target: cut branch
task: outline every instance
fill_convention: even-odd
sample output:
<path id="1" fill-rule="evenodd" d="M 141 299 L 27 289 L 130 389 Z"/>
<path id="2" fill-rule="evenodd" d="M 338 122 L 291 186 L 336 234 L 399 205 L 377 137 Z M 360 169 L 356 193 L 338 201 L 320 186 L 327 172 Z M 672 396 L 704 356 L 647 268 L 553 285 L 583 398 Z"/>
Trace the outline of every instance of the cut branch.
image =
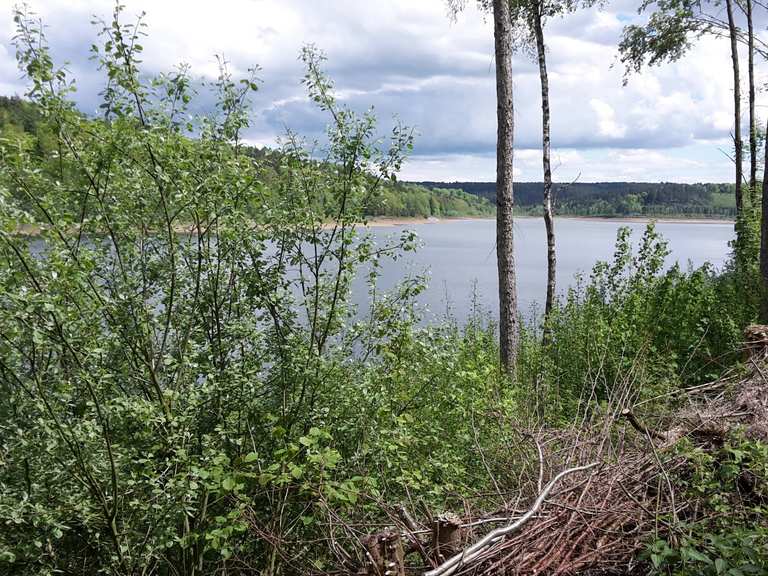
<path id="1" fill-rule="evenodd" d="M 424 576 L 448 576 L 456 571 L 460 566 L 469 564 L 481 555 L 487 548 L 505 537 L 518 531 L 534 516 L 557 483 L 568 475 L 596 467 L 597 463 L 570 468 L 561 472 L 550 481 L 527 512 L 512 523 L 492 531 L 476 543 L 455 555 L 439 566 L 434 569 L 424 573 Z"/>

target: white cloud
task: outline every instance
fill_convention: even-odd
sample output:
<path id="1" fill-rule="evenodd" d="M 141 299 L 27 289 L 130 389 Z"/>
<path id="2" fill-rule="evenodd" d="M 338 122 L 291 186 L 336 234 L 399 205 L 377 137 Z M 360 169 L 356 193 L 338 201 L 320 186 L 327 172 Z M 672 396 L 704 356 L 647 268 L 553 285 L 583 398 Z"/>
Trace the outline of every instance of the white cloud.
<path id="1" fill-rule="evenodd" d="M 406 167 L 404 177 L 440 179 L 494 178 L 495 94 L 491 22 L 470 4 L 455 22 L 448 18 L 444 0 L 389 0 L 385 2 L 361 2 L 357 0 L 230 0 L 213 4 L 207 0 L 125 0 L 127 19 L 145 8 L 149 35 L 145 41 L 144 68 L 153 74 L 181 62 L 189 63 L 196 74 L 213 78 L 217 73 L 215 54 L 224 54 L 237 74 L 253 64 L 262 66 L 263 89 L 254 100 L 255 123 L 247 138 L 260 143 L 273 142 L 286 125 L 309 134 L 320 133 L 322 117 L 311 109 L 299 83 L 303 71 L 297 59 L 302 45 L 311 41 L 328 53 L 328 68 L 344 101 L 357 109 L 374 105 L 383 120 L 396 113 L 420 132 L 415 156 Z M 721 153 L 732 130 L 732 93 L 728 44 L 724 39 L 704 38 L 678 63 L 657 67 L 631 77 L 626 87 L 622 86 L 623 71 L 616 61 L 616 45 L 624 23 L 637 18 L 632 2 L 618 0 L 603 10 L 584 10 L 546 24 L 551 91 L 553 147 L 561 159 L 556 177 L 564 180 L 582 171 L 584 180 L 626 178 L 696 180 L 731 178 L 731 164 Z M 97 92 L 103 83 L 88 60 L 88 48 L 97 34 L 89 22 L 93 13 L 109 19 L 113 4 L 111 0 L 31 0 L 31 5 L 45 20 L 54 55 L 70 61 L 80 77 L 80 102 L 85 110 L 95 109 Z M 515 57 L 517 176 L 526 180 L 540 179 L 540 88 L 535 64 L 521 55 Z M 10 41 L 14 31 L 9 9 L 0 13 L 0 94 L 22 91 Z M 768 103 L 761 95 L 758 111 Z"/>
<path id="2" fill-rule="evenodd" d="M 599 134 L 615 139 L 622 138 L 626 133 L 626 126 L 617 122 L 615 112 L 612 106 L 601 100 L 594 98 L 590 100 L 590 104 L 597 117 L 597 126 Z"/>

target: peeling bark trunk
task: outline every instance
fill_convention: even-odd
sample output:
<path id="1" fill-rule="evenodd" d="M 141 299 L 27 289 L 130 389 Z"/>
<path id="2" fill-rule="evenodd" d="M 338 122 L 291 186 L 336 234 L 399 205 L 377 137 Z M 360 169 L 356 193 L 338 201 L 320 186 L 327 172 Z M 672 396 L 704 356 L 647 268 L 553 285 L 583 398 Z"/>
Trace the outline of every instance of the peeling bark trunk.
<path id="1" fill-rule="evenodd" d="M 514 119 L 512 69 L 512 25 L 508 0 L 494 0 L 493 5 L 497 103 L 497 179 L 496 183 L 497 205 L 497 257 L 499 288 L 499 310 L 500 350 L 502 367 L 508 374 L 514 375 L 516 362 L 518 338 L 518 321 L 514 250 L 513 219 L 514 196 L 513 191 L 513 143 Z"/>
<path id="2" fill-rule="evenodd" d="M 743 204 L 742 186 L 743 174 L 742 160 L 743 156 L 741 132 L 740 80 L 737 30 L 735 23 L 733 9 L 733 0 L 726 0 L 726 4 L 731 48 L 731 53 L 734 89 L 734 136 L 736 173 L 735 194 L 737 215 L 742 214 Z"/>
<path id="3" fill-rule="evenodd" d="M 754 34 L 752 10 L 753 6 L 752 0 L 746 0 L 746 11 L 748 30 L 748 60 L 749 122 L 750 170 L 750 177 L 749 181 L 750 191 L 750 201 L 752 206 L 756 208 L 757 196 L 757 128 L 756 123 L 755 100 L 754 59 Z"/>
<path id="4" fill-rule="evenodd" d="M 762 281 L 761 306 L 761 320 L 763 324 L 768 324 L 768 144 L 765 147 L 765 159 L 762 188 L 761 225 L 760 271 Z M 768 134 L 768 122 L 766 128 Z"/>
<path id="5" fill-rule="evenodd" d="M 396 530 L 388 530 L 366 537 L 362 542 L 365 549 L 368 562 L 362 569 L 357 572 L 360 576 L 405 576 L 405 569 L 404 565 L 405 555 L 400 536 Z"/>
<path id="6" fill-rule="evenodd" d="M 553 210 L 551 193 L 552 187 L 550 152 L 551 141 L 550 132 L 550 110 L 548 80 L 545 46 L 541 14 L 540 11 L 541 7 L 538 3 L 533 19 L 533 26 L 536 40 L 541 90 L 542 126 L 543 198 L 543 214 L 547 238 L 547 282 L 545 312 L 545 327 L 544 338 L 546 343 L 548 335 L 547 321 L 553 308 L 556 290 L 556 259 L 555 236 Z"/>

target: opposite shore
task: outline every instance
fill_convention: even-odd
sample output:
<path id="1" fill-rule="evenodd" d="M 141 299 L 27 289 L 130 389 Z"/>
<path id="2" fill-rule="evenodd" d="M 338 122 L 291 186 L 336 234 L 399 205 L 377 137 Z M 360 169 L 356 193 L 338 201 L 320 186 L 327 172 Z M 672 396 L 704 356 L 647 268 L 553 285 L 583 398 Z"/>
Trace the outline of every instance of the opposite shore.
<path id="1" fill-rule="evenodd" d="M 634 216 L 618 217 L 566 215 L 564 216 L 556 216 L 556 220 L 577 220 L 605 222 L 648 223 L 652 222 L 686 224 L 733 224 L 734 220 L 730 219 L 714 218 L 657 217 Z M 418 217 L 373 217 L 365 223 L 367 227 L 391 227 L 430 224 L 438 224 L 459 221 L 472 221 L 495 220 L 495 216 L 458 216 L 456 217 L 430 217 L 426 218 Z M 514 219 L 541 219 L 541 216 L 521 215 Z"/>
<path id="2" fill-rule="evenodd" d="M 556 216 L 556 220 L 577 220 L 602 222 L 648 223 L 653 222 L 683 224 L 733 224 L 735 220 L 711 218 L 657 217 L 612 217 L 567 215 L 565 216 Z M 495 221 L 495 216 L 478 216 L 434 217 L 382 217 L 371 217 L 363 225 L 367 227 L 375 228 L 398 227 L 414 225 L 439 224 L 462 221 Z M 41 234 L 43 227 L 36 224 L 21 224 L 13 231 L 13 235 L 35 237 Z M 182 225 L 175 227 L 177 233 L 188 233 L 192 231 L 187 227 Z M 521 215 L 515 219 L 541 219 L 541 216 Z M 330 222 L 323 227 L 331 228 L 335 225 Z"/>

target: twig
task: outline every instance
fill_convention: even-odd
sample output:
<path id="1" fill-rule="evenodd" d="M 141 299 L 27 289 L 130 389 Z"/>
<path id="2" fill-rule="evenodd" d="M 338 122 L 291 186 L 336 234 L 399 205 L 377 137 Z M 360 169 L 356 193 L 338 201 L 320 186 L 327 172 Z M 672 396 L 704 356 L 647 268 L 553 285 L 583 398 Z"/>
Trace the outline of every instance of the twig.
<path id="1" fill-rule="evenodd" d="M 664 434 L 654 430 L 651 430 L 640 422 L 629 408 L 625 408 L 621 413 L 629 422 L 637 431 L 644 435 L 650 436 L 663 441 L 667 441 L 667 436 Z"/>

